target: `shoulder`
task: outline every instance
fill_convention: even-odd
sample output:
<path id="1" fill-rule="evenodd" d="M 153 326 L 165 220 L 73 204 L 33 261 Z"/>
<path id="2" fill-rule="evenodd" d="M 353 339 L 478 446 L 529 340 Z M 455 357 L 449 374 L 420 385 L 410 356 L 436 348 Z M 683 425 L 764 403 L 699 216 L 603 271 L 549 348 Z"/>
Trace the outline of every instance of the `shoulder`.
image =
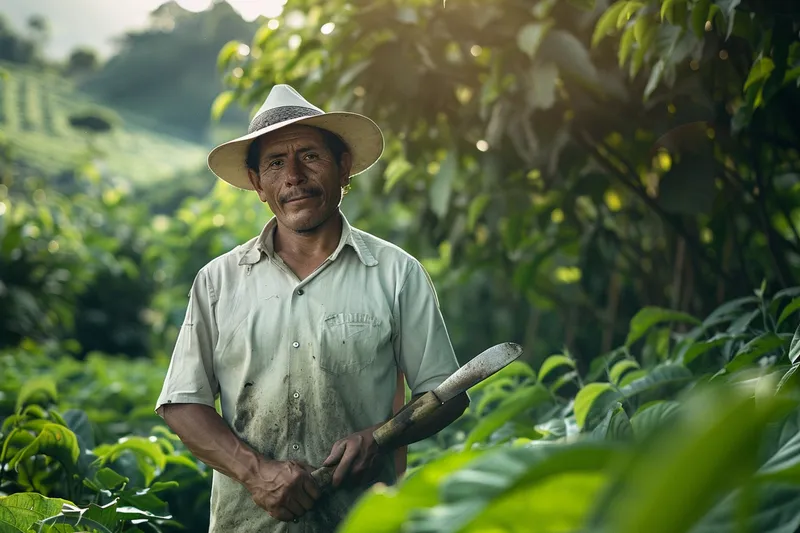
<path id="1" fill-rule="evenodd" d="M 422 268 L 420 261 L 408 252 L 403 249 L 399 246 L 365 231 L 356 228 L 351 228 L 354 236 L 362 241 L 369 251 L 379 263 L 389 267 Z"/>
<path id="2" fill-rule="evenodd" d="M 199 269 L 198 277 L 206 277 L 212 284 L 217 285 L 223 282 L 224 280 L 237 275 L 240 271 L 244 271 L 245 267 L 241 260 L 255 247 L 258 237 L 253 237 L 252 239 L 212 259 Z"/>

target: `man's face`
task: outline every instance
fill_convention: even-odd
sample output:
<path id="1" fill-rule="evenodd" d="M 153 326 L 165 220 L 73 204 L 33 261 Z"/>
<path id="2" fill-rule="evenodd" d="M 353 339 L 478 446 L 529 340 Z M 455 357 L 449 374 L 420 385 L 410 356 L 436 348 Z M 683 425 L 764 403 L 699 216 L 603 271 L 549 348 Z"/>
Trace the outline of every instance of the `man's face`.
<path id="1" fill-rule="evenodd" d="M 342 197 L 342 188 L 348 184 L 351 165 L 350 155 L 345 153 L 340 164 L 336 161 L 318 129 L 301 125 L 294 125 L 266 134 L 254 142 L 260 142 L 260 161 L 258 174 L 249 169 L 249 177 L 262 202 L 267 203 L 281 225 L 295 232 L 308 232 L 313 231 L 337 213 Z"/>

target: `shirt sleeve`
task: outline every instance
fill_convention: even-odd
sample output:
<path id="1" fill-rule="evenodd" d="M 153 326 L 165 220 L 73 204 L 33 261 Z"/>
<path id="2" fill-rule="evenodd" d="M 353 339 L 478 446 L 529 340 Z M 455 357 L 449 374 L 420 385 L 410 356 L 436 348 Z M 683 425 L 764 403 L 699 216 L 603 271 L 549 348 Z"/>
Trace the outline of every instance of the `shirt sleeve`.
<path id="1" fill-rule="evenodd" d="M 424 393 L 434 389 L 458 369 L 458 363 L 439 306 L 438 298 L 431 279 L 420 263 L 414 261 L 399 293 L 396 313 L 397 333 L 394 340 L 394 348 L 398 363 L 407 380 L 413 395 Z"/>
<path id="2" fill-rule="evenodd" d="M 201 270 L 195 278 L 189 296 L 189 300 L 184 320 L 179 332 L 161 392 L 156 404 L 156 409 L 166 403 L 196 403 L 215 407 L 215 399 L 219 389 L 213 366 L 213 352 L 219 335 L 215 318 L 216 295 L 205 271 Z"/>

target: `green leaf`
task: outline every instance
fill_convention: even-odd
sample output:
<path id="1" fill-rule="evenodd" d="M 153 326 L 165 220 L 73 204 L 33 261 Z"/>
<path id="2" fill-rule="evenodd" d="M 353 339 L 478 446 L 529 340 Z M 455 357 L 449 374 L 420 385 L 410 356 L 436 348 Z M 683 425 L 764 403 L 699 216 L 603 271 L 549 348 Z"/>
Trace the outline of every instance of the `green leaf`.
<path id="1" fill-rule="evenodd" d="M 715 6 L 719 8 L 727 24 L 727 28 L 725 38 L 729 38 L 733 30 L 736 11 L 736 7 L 740 4 L 741 0 L 715 0 Z"/>
<path id="2" fill-rule="evenodd" d="M 644 406 L 631 417 L 631 423 L 634 433 L 638 436 L 644 436 L 649 434 L 661 427 L 677 413 L 680 407 L 678 403 L 673 401 L 659 401 Z"/>
<path id="3" fill-rule="evenodd" d="M 630 25 L 623 33 L 620 42 L 620 47 L 618 53 L 618 62 L 620 67 L 624 66 L 629 56 L 634 43 L 635 33 L 635 25 Z"/>
<path id="4" fill-rule="evenodd" d="M 540 109 L 550 109 L 556 101 L 558 82 L 558 68 L 553 62 L 539 62 L 533 68 L 534 72 L 530 80 L 530 88 L 526 96 L 526 100 L 531 110 Z"/>
<path id="5" fill-rule="evenodd" d="M 631 382 L 620 388 L 619 391 L 624 397 L 629 398 L 634 396 L 660 387 L 686 383 L 692 379 L 692 374 L 690 370 L 680 365 L 672 364 L 664 364 L 654 368 L 645 376 Z"/>
<path id="6" fill-rule="evenodd" d="M 541 382 L 554 370 L 561 367 L 567 367 L 572 369 L 576 369 L 576 363 L 566 355 L 560 354 L 550 356 L 543 362 L 539 370 L 538 379 Z"/>
<path id="7" fill-rule="evenodd" d="M 697 38 L 704 38 L 705 32 L 705 25 L 709 18 L 709 11 L 711 4 L 711 0 L 698 0 L 692 9 L 691 18 L 691 28 Z"/>
<path id="8" fill-rule="evenodd" d="M 704 341 L 698 341 L 688 345 L 683 353 L 679 354 L 678 359 L 681 364 L 688 365 L 698 357 L 706 353 L 712 349 L 723 345 L 729 342 L 742 338 L 742 335 L 731 335 L 724 333 L 720 333 L 709 339 Z"/>
<path id="9" fill-rule="evenodd" d="M 768 77 L 774 68 L 774 64 L 771 58 L 767 57 L 761 57 L 754 63 L 749 72 L 743 88 L 745 92 L 752 86 L 760 82 L 764 82 Z"/>
<path id="10" fill-rule="evenodd" d="M 620 380 L 627 371 L 639 368 L 639 364 L 635 360 L 629 359 L 625 359 L 616 363 L 610 370 L 609 375 L 610 382 L 619 386 Z"/>
<path id="11" fill-rule="evenodd" d="M 589 383 L 582 388 L 576 395 L 574 403 L 574 411 L 577 424 L 579 428 L 583 428 L 591 408 L 596 399 L 604 392 L 613 390 L 611 384 L 607 383 Z"/>
<path id="12" fill-rule="evenodd" d="M 211 106 L 211 116 L 212 120 L 217 121 L 221 118 L 226 110 L 235 99 L 235 93 L 232 91 L 225 91 L 217 95 Z"/>
<path id="13" fill-rule="evenodd" d="M 121 475 L 115 471 L 107 467 L 103 467 L 97 471 L 95 476 L 98 483 L 102 488 L 112 491 L 129 482 L 129 478 Z"/>
<path id="14" fill-rule="evenodd" d="M 778 319 L 777 325 L 779 326 L 796 311 L 800 308 L 800 297 L 792 299 L 788 305 L 783 309 Z"/>
<path id="15" fill-rule="evenodd" d="M 529 379 L 536 380 L 536 372 L 527 363 L 517 360 L 512 362 L 488 378 L 476 384 L 467 391 L 471 394 L 478 393 L 497 382 L 505 380 L 510 378 L 520 382 Z"/>
<path id="16" fill-rule="evenodd" d="M 364 532 L 385 533 L 397 533 L 406 522 L 410 514 L 424 508 L 437 504 L 439 487 L 443 479 L 460 469 L 485 453 L 482 449 L 458 452 L 447 452 L 420 468 L 408 474 L 397 486 L 380 489 L 371 489 L 366 492 L 349 512 L 337 531 L 341 533 L 360 533 Z"/>
<path id="17" fill-rule="evenodd" d="M 672 7 L 676 0 L 663 0 L 660 11 L 660 18 L 662 22 L 666 19 L 670 24 L 674 23 L 672 16 Z"/>
<path id="18" fill-rule="evenodd" d="M 217 67 L 220 72 L 225 70 L 233 59 L 238 56 L 238 52 L 241 42 L 233 40 L 235 41 L 230 41 L 223 46 L 220 51 L 217 58 Z"/>
<path id="19" fill-rule="evenodd" d="M 617 451 L 599 443 L 583 443 L 573 446 L 557 445 L 510 449 L 505 449 L 485 455 L 447 478 L 442 487 L 442 504 L 416 514 L 409 523 L 409 530 L 443 533 L 461 531 L 517 530 L 520 523 L 527 524 L 536 519 L 537 530 L 544 531 L 570 530 L 578 526 L 592 506 L 592 502 L 606 482 L 603 470 L 620 456 Z M 509 521 L 517 525 L 516 529 Z"/>
<path id="20" fill-rule="evenodd" d="M 385 176 L 384 193 L 389 193 L 399 181 L 413 169 L 413 166 L 403 157 L 396 157 L 390 161 L 386 168 L 384 178 Z"/>
<path id="21" fill-rule="evenodd" d="M 701 324 L 698 320 L 692 316 L 682 312 L 656 307 L 649 306 L 642 309 L 633 317 L 631 321 L 628 335 L 624 344 L 629 347 L 645 334 L 649 329 L 657 324 L 668 322 L 680 322 L 696 324 Z"/>
<path id="22" fill-rule="evenodd" d="M 627 0 L 619 0 L 608 7 L 600 17 L 597 22 L 594 29 L 591 43 L 592 47 L 596 47 L 602 39 L 616 29 L 618 19 L 620 14 L 627 4 Z"/>
<path id="23" fill-rule="evenodd" d="M 0 497 L 0 531 L 22 532 L 27 533 L 36 522 L 58 514 L 64 504 L 70 504 L 67 500 L 46 497 L 37 493 L 18 493 L 8 496 Z"/>
<path id="24" fill-rule="evenodd" d="M 467 226 L 468 231 L 473 231 L 478 220 L 483 213 L 488 204 L 491 199 L 490 195 L 483 193 L 477 196 L 471 201 L 468 209 Z"/>
<path id="25" fill-rule="evenodd" d="M 517 45 L 519 49 L 531 58 L 535 57 L 544 38 L 548 31 L 553 26 L 553 20 L 540 23 L 530 23 L 523 26 L 519 31 L 517 35 Z"/>
<path id="26" fill-rule="evenodd" d="M 633 432 L 630 421 L 621 403 L 616 402 L 612 409 L 608 410 L 605 417 L 601 423 L 593 429 L 590 438 L 594 440 L 627 440 L 632 436 Z"/>
<path id="27" fill-rule="evenodd" d="M 659 59 L 652 68 L 647 84 L 644 90 L 643 97 L 646 102 L 657 87 L 660 81 L 664 71 L 665 63 L 663 59 Z"/>
<path id="28" fill-rule="evenodd" d="M 18 411 L 29 405 L 33 404 L 41 406 L 45 408 L 56 403 L 58 399 L 56 385 L 55 381 L 49 377 L 31 379 L 25 382 L 18 394 L 16 405 Z"/>
<path id="29" fill-rule="evenodd" d="M 73 469 L 80 456 L 80 450 L 75 433 L 60 424 L 46 423 L 34 440 L 27 446 L 16 454 L 9 464 L 9 468 L 16 468 L 21 461 L 39 454 L 49 456 L 59 460 L 67 469 Z"/>
<path id="30" fill-rule="evenodd" d="M 430 195 L 430 206 L 432 211 L 441 219 L 445 217 L 448 211 L 452 191 L 452 187 L 458 172 L 458 155 L 454 149 L 448 152 L 447 156 L 441 165 L 439 171 L 435 177 L 429 191 Z"/>
<path id="31" fill-rule="evenodd" d="M 473 445 L 486 439 L 507 422 L 523 412 L 547 401 L 551 398 L 549 391 L 539 384 L 525 386 L 518 389 L 510 395 L 495 409 L 487 416 L 479 420 L 478 424 L 472 429 L 467 440 L 464 445 L 466 449 L 470 449 Z"/>
<path id="32" fill-rule="evenodd" d="M 796 363 L 800 361 L 800 326 L 799 324 L 791 341 L 789 352 L 789 358 L 792 363 Z"/>
<path id="33" fill-rule="evenodd" d="M 746 344 L 738 351 L 734 357 L 725 367 L 726 371 L 733 372 L 750 364 L 760 357 L 781 347 L 790 343 L 791 337 L 787 335 L 777 335 L 774 333 L 771 332 L 760 335 Z"/>
<path id="34" fill-rule="evenodd" d="M 765 459 L 756 474 L 757 478 L 767 479 L 777 481 L 787 481 L 795 483 L 800 482 L 800 411 L 795 411 L 786 417 L 778 424 L 772 428 L 764 440 L 765 446 L 764 455 Z"/>
<path id="35" fill-rule="evenodd" d="M 635 460 L 625 478 L 624 488 L 606 504 L 609 525 L 608 530 L 617 533 L 660 533 L 686 531 L 715 505 L 720 497 L 736 487 L 755 470 L 757 453 L 765 426 L 785 406 L 773 397 L 767 399 L 756 408 L 750 395 L 744 392 L 727 389 L 706 389 L 688 399 L 674 429 L 649 444 L 648 451 Z"/>
<path id="36" fill-rule="evenodd" d="M 597 70 L 592 61 L 588 51 L 580 40 L 573 34 L 564 30 L 554 29 L 547 33 L 541 46 L 540 54 L 544 62 L 551 61 L 558 67 L 558 71 L 565 77 L 570 77 L 585 85 L 598 86 L 598 75 Z"/>
<path id="37" fill-rule="evenodd" d="M 764 533 L 794 533 L 800 525 L 800 491 L 796 486 L 767 483 L 753 487 L 753 494 L 745 495 L 741 489 L 737 489 L 719 503 L 692 528 L 689 533 L 718 533 L 740 531 Z M 745 502 L 750 508 L 743 514 L 742 506 Z"/>

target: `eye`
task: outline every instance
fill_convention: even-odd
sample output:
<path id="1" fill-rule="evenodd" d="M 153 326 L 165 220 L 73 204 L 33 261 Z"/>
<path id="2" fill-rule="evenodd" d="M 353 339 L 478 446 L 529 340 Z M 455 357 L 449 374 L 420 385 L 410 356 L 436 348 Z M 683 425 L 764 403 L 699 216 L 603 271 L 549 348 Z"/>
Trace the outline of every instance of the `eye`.
<path id="1" fill-rule="evenodd" d="M 305 159 L 309 161 L 311 161 L 319 159 L 319 155 L 313 152 L 310 152 L 305 155 Z"/>
<path id="2" fill-rule="evenodd" d="M 283 161 L 279 160 L 274 160 L 270 162 L 268 166 L 270 168 L 276 168 L 280 167 L 283 163 Z"/>

